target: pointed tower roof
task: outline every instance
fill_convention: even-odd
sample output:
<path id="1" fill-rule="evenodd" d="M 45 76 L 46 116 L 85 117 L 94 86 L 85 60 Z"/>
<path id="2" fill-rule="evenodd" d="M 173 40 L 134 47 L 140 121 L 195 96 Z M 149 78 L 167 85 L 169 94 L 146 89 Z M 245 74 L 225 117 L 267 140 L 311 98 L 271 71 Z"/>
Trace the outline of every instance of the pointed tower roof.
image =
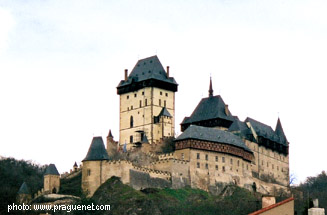
<path id="1" fill-rule="evenodd" d="M 168 77 L 166 72 L 161 63 L 156 55 L 138 61 L 130 74 L 126 80 L 122 80 L 117 87 L 117 93 L 120 94 L 126 93 L 134 91 L 141 89 L 145 87 L 157 87 L 163 89 L 169 90 L 175 92 L 177 91 L 177 87 L 178 85 L 173 77 Z"/>
<path id="2" fill-rule="evenodd" d="M 76 164 L 76 160 L 73 166 L 74 167 L 78 167 L 77 162 Z"/>
<path id="3" fill-rule="evenodd" d="M 276 125 L 275 132 L 279 137 L 281 141 L 281 143 L 287 145 L 288 143 L 287 139 L 282 127 L 281 122 L 279 117 L 278 116 L 278 120 Z"/>
<path id="4" fill-rule="evenodd" d="M 28 187 L 26 183 L 24 181 L 20 188 L 18 192 L 16 193 L 21 194 L 30 194 L 29 188 Z"/>
<path id="5" fill-rule="evenodd" d="M 60 175 L 55 165 L 56 164 L 50 164 L 47 168 L 44 175 Z"/>
<path id="6" fill-rule="evenodd" d="M 172 117 L 168 110 L 167 111 L 166 107 L 163 107 L 161 111 L 158 116 L 161 117 L 159 116 L 163 116 Z"/>
<path id="7" fill-rule="evenodd" d="M 143 143 L 149 143 L 148 139 L 145 133 L 144 134 L 141 141 Z"/>
<path id="8" fill-rule="evenodd" d="M 83 160 L 83 161 L 100 160 L 109 160 L 109 157 L 104 145 L 104 143 L 102 137 L 93 137 L 93 139 L 88 151 L 87 155 L 86 156 Z"/>
<path id="9" fill-rule="evenodd" d="M 114 138 L 112 134 L 111 130 L 110 128 L 108 135 L 108 137 Z"/>
<path id="10" fill-rule="evenodd" d="M 210 78 L 209 91 L 208 90 L 209 94 L 209 98 L 211 96 L 213 96 L 212 82 L 211 76 Z"/>

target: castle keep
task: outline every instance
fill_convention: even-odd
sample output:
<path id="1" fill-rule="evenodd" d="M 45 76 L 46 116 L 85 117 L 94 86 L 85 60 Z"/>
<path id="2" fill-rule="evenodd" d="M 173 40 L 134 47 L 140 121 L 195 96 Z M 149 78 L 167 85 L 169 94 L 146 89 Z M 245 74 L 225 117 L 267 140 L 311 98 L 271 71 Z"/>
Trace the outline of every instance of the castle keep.
<path id="1" fill-rule="evenodd" d="M 284 132 L 279 118 L 275 129 L 249 117 L 242 121 L 236 116 L 232 114 L 220 95 L 214 95 L 211 78 L 210 80 L 208 97 L 202 99 L 189 117 L 185 117 L 181 124 L 182 134 L 175 139 L 175 151 L 168 154 L 156 154 L 152 151 L 151 146 L 160 144 L 169 137 L 174 137 L 175 131 L 175 93 L 178 89 L 178 85 L 174 78 L 169 75 L 169 67 L 165 70 L 157 56 L 153 56 L 145 59 L 139 60 L 130 74 L 125 69 L 125 78 L 118 84 L 117 93 L 120 97 L 120 119 L 119 142 L 114 141 L 113 136 L 110 131 L 107 138 L 107 150 L 101 137 L 94 137 L 88 152 L 83 162 L 82 175 L 82 189 L 91 197 L 99 186 L 112 176 L 120 177 L 123 183 L 128 184 L 136 189 L 143 189 L 149 187 L 165 187 L 180 188 L 186 186 L 198 188 L 218 194 L 227 184 L 233 184 L 265 194 L 273 194 L 278 190 L 286 190 L 289 185 L 289 143 Z M 114 158 L 110 148 L 120 147 L 124 146 L 124 151 L 119 153 L 127 153 L 139 150 L 145 152 L 153 160 L 149 163 L 144 164 L 128 160 Z"/>

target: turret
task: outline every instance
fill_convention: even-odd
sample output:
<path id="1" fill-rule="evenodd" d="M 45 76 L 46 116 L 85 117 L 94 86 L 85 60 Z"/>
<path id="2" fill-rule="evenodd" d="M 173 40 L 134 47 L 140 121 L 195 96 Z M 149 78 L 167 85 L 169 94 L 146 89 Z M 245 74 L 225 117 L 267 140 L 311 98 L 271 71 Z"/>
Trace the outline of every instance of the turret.
<path id="1" fill-rule="evenodd" d="M 29 189 L 26 183 L 24 181 L 20 188 L 18 192 L 17 193 L 17 202 L 20 204 L 25 203 L 23 204 L 28 204 L 31 200 L 31 194 Z"/>
<path id="2" fill-rule="evenodd" d="M 47 193 L 58 193 L 60 188 L 60 175 L 55 165 L 54 164 L 50 164 L 47 168 L 44 175 L 44 192 Z"/>

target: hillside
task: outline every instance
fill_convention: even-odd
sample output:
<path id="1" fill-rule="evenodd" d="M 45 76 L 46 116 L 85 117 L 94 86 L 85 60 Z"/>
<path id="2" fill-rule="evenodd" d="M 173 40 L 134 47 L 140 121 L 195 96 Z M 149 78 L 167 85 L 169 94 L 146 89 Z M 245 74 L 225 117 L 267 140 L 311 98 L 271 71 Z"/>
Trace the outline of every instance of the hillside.
<path id="1" fill-rule="evenodd" d="M 12 203 L 16 201 L 16 195 L 21 185 L 25 181 L 29 188 L 31 193 L 34 193 L 41 189 L 43 185 L 43 176 L 46 166 L 41 166 L 31 163 L 33 162 L 21 160 L 17 160 L 13 158 L 6 158 L 4 159 L 0 159 L 0 214 L 6 214 L 7 210 L 7 205 Z"/>
<path id="2" fill-rule="evenodd" d="M 146 189 L 142 191 L 138 191 L 128 186 L 121 183 L 120 179 L 116 177 L 112 177 L 97 190 L 91 200 L 97 204 L 111 204 L 111 210 L 100 214 L 149 214 L 153 215 L 176 214 L 195 214 L 208 215 L 212 214 L 225 215 L 232 215 L 247 214 L 256 210 L 260 205 L 259 199 L 248 191 L 238 187 L 232 186 L 228 187 L 225 193 L 229 193 L 232 195 L 225 197 L 214 196 L 202 190 L 187 188 L 175 190 L 173 189 Z"/>

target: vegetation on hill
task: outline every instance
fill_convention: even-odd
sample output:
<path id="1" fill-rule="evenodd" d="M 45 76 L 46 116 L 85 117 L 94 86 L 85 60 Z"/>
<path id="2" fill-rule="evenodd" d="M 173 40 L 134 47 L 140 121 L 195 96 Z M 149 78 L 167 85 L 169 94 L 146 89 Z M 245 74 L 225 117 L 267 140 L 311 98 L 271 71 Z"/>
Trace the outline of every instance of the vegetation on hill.
<path id="1" fill-rule="evenodd" d="M 321 171 L 323 172 L 319 174 L 315 177 L 308 177 L 305 182 L 300 184 L 299 186 L 293 187 L 293 192 L 295 195 L 295 211 L 296 211 L 298 215 L 307 215 L 308 213 L 308 208 L 309 208 L 313 207 L 312 200 L 317 198 L 319 201 L 319 207 L 321 208 L 325 208 L 325 211 L 327 211 L 327 175 L 325 171 Z"/>
<path id="2" fill-rule="evenodd" d="M 0 214 L 7 214 L 7 206 L 15 202 L 17 193 L 19 189 L 23 182 L 27 184 L 31 193 L 35 193 L 43 187 L 43 176 L 46 166 L 40 166 L 33 163 L 31 161 L 17 160 L 13 158 L 7 158 L 3 159 L 0 159 Z"/>
<path id="3" fill-rule="evenodd" d="M 68 178 L 64 178 L 60 180 L 60 187 L 59 194 L 63 194 L 72 195 L 80 197 L 82 196 L 81 182 L 82 180 L 82 172 L 80 171 L 76 176 Z"/>
<path id="4" fill-rule="evenodd" d="M 208 215 L 212 214 L 231 215 L 247 214 L 256 210 L 260 204 L 258 198 L 248 191 L 244 189 L 234 186 L 229 187 L 231 195 L 226 197 L 213 196 L 203 190 L 186 188 L 176 190 L 172 189 L 155 189 L 153 188 L 140 191 L 135 190 L 127 185 L 122 184 L 119 178 L 115 177 L 112 177 L 97 190 L 91 200 L 97 204 L 111 204 L 111 211 L 104 211 L 100 214 L 145 214 L 157 215 L 172 214 L 195 214 Z"/>

